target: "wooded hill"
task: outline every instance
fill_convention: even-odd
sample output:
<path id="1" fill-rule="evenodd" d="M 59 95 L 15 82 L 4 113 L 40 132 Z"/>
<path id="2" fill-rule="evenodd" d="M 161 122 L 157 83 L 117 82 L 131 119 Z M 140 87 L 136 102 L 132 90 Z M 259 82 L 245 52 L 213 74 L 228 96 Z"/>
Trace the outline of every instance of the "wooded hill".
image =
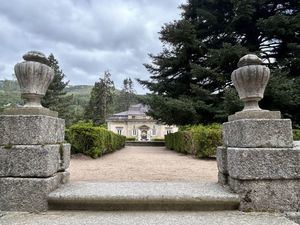
<path id="1" fill-rule="evenodd" d="M 93 89 L 93 85 L 69 85 L 65 88 L 66 96 L 72 96 L 71 103 L 68 107 L 68 112 L 69 110 L 68 116 L 64 119 L 66 119 L 67 125 L 72 125 L 71 124 L 83 119 L 84 110 L 89 102 L 92 89 Z M 0 80 L 0 111 L 5 107 L 17 105 L 22 105 L 23 103 L 20 96 L 20 91 L 19 86 L 16 80 Z M 116 113 L 125 109 L 120 109 L 120 95 L 121 91 L 116 89 L 114 92 L 114 99 L 112 104 L 110 113 Z M 137 98 L 142 96 L 137 95 L 134 103 L 138 102 Z"/>

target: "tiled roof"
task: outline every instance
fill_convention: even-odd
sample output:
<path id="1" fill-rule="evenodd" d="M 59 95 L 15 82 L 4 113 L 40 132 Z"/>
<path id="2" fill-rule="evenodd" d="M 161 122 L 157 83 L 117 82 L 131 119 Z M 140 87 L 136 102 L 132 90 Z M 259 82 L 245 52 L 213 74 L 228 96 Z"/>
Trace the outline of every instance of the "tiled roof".
<path id="1" fill-rule="evenodd" d="M 147 111 L 149 110 L 149 107 L 142 104 L 135 104 L 130 106 L 128 111 L 126 111 L 118 113 L 112 115 L 107 119 L 120 118 L 128 118 L 129 115 L 137 116 L 145 116 Z"/>

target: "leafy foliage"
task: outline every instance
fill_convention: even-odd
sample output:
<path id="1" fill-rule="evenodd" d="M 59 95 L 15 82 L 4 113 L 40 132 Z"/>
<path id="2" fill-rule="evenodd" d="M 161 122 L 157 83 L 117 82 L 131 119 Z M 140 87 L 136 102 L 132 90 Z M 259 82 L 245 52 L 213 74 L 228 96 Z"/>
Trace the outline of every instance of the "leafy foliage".
<path id="1" fill-rule="evenodd" d="M 221 132 L 221 128 L 219 124 L 215 124 L 208 126 L 198 125 L 192 126 L 188 126 L 181 128 L 181 130 L 175 133 L 166 135 L 165 138 L 166 147 L 177 152 L 191 154 L 197 158 L 203 158 L 215 156 L 217 146 L 223 145 L 222 144 Z"/>
<path id="2" fill-rule="evenodd" d="M 126 141 L 137 141 L 137 138 L 135 137 L 126 137 Z"/>
<path id="3" fill-rule="evenodd" d="M 300 53 L 299 35 L 300 23 L 300 2 L 294 0 L 280 1 L 220 0 L 212 0 L 208 1 L 188 0 L 186 4 L 182 5 L 182 18 L 165 25 L 160 32 L 160 39 L 164 45 L 162 52 L 156 55 L 150 55 L 153 63 L 145 65 L 151 75 L 151 80 L 138 80 L 141 84 L 147 87 L 152 93 L 145 98 L 144 103 L 150 105 L 151 109 L 149 114 L 160 121 L 170 124 L 180 124 L 178 125 L 218 122 L 226 120 L 227 116 L 241 107 L 240 101 L 233 92 L 230 74 L 236 67 L 239 58 L 250 52 L 259 54 L 272 70 L 273 77 L 266 91 L 266 98 L 261 104 L 264 108 L 281 110 L 286 117 L 290 117 L 294 122 L 294 126 L 299 123 L 299 104 L 295 106 L 296 98 L 298 102 L 300 94 L 298 90 L 300 69 L 299 63 Z M 278 99 L 279 92 L 284 95 Z"/>
<path id="4" fill-rule="evenodd" d="M 101 157 L 103 154 L 115 151 L 124 147 L 126 137 L 116 134 L 100 126 L 95 127 L 90 123 L 80 123 L 70 126 L 66 131 L 66 140 L 71 144 L 73 153 L 82 153 L 86 155 L 90 156 L 94 158 Z"/>

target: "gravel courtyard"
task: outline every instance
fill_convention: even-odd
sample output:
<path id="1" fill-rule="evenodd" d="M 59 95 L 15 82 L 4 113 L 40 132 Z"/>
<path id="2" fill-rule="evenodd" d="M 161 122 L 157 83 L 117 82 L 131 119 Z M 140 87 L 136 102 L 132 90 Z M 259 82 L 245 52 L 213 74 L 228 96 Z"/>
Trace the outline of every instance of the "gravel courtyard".
<path id="1" fill-rule="evenodd" d="M 69 170 L 71 174 L 71 181 L 196 181 L 217 182 L 217 165 L 215 160 L 203 160 L 195 159 L 188 155 L 181 154 L 168 150 L 164 147 L 142 147 L 128 146 L 123 149 L 96 159 L 92 159 L 83 155 L 76 155 L 72 156 L 71 163 Z"/>

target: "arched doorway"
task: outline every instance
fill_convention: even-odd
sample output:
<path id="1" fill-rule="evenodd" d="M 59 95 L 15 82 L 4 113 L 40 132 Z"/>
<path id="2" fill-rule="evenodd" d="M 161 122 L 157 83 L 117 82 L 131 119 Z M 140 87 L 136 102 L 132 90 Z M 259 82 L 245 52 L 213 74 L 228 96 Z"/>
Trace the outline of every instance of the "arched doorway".
<path id="1" fill-rule="evenodd" d="M 138 140 L 141 141 L 150 141 L 150 127 L 146 126 L 147 125 L 143 125 L 139 127 L 138 132 Z"/>

